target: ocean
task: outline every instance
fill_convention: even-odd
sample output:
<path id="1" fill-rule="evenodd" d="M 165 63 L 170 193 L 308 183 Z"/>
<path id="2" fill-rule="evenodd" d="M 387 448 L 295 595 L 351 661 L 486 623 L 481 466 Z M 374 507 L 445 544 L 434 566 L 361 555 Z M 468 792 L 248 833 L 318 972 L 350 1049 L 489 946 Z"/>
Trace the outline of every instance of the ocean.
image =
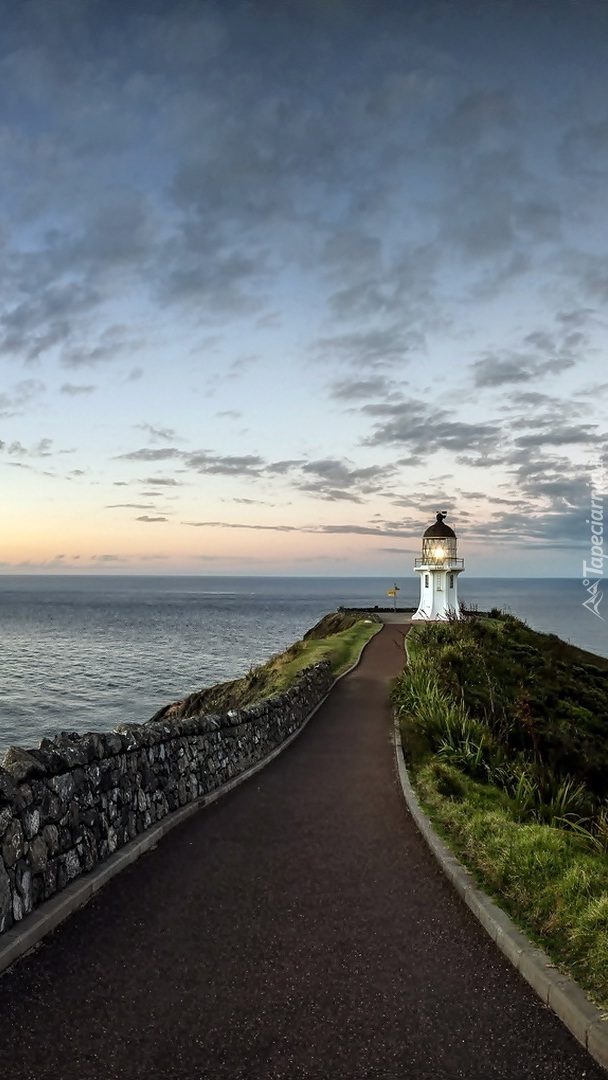
<path id="1" fill-rule="evenodd" d="M 4 576 L 0 576 L 0 754 L 12 743 L 27 747 L 61 731 L 108 731 L 123 722 L 144 722 L 165 704 L 201 688 L 239 676 L 302 636 L 322 615 L 341 606 L 389 605 L 385 591 L 394 584 L 385 578 L 156 577 L 130 576 Z M 461 579 L 459 593 L 464 603 L 484 611 L 496 607 L 510 611 L 538 630 L 548 631 L 600 655 L 608 657 L 608 624 L 581 605 L 588 596 L 580 582 L 563 579 Z M 400 580 L 399 606 L 416 606 L 418 580 Z"/>

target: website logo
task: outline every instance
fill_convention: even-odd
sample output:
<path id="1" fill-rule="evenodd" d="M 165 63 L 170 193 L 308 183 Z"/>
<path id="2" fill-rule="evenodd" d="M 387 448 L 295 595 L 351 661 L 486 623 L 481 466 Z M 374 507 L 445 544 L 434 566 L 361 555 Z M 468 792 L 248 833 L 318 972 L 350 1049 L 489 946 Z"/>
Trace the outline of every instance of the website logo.
<path id="1" fill-rule="evenodd" d="M 583 559 L 583 573 L 582 584 L 588 595 L 581 605 L 603 621 L 604 617 L 599 610 L 603 597 L 603 592 L 600 588 L 604 572 L 604 561 L 608 556 L 604 550 L 604 497 L 591 486 L 591 517 L 585 521 L 590 527 L 589 537 L 590 541 L 589 561 Z"/>

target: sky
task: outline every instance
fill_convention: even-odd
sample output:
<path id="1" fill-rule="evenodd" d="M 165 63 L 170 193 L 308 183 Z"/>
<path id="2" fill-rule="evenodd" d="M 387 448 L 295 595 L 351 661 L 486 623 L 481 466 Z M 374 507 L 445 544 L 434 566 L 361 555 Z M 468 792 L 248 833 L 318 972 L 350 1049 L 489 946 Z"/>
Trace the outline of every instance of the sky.
<path id="1" fill-rule="evenodd" d="M 129 0 L 0 0 L 0 476 L 3 492 L 0 573 L 258 574 L 408 576 L 434 513 L 444 510 L 473 576 L 578 576 L 589 547 L 590 494 L 605 491 L 608 316 L 608 8 L 603 0 L 412 0 L 402 4 L 380 0 Z"/>

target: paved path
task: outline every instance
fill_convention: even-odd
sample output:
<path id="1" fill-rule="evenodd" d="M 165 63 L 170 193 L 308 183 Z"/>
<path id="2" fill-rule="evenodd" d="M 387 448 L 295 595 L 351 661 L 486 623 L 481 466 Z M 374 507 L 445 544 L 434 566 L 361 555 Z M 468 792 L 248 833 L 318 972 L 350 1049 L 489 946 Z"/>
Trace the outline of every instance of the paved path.
<path id="1" fill-rule="evenodd" d="M 0 1076 L 17 1080 L 102 1080 L 144 1078 L 170 1080 L 372 1080 L 446 1080 L 450 1078 L 524 1080 L 605 1080 L 605 1075 L 503 958 L 441 875 L 411 822 L 396 782 L 386 687 L 403 663 L 403 628 L 390 624 L 370 643 L 360 667 L 337 686 L 315 719 L 288 750 L 252 780 L 170 833 L 155 850 L 125 871 L 37 951 L 0 979 Z"/>

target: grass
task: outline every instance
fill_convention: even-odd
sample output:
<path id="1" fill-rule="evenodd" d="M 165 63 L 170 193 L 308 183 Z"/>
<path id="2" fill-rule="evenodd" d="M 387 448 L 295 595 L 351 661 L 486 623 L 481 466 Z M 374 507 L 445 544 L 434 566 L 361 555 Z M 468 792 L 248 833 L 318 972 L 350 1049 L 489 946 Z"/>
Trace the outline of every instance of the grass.
<path id="1" fill-rule="evenodd" d="M 333 674 L 337 677 L 355 661 L 366 642 L 381 629 L 381 624 L 364 617 L 335 612 L 326 616 L 299 641 L 290 646 L 286 651 L 273 657 L 268 662 L 252 668 L 243 678 L 219 684 L 199 691 L 160 710 L 152 719 L 178 719 L 206 713 L 220 713 L 253 705 L 290 687 L 302 670 L 325 660 L 330 663 Z"/>
<path id="2" fill-rule="evenodd" d="M 430 760 L 415 774 L 415 785 L 424 808 L 437 830 L 487 891 L 534 941 L 544 949 L 561 969 L 575 978 L 601 1007 L 608 1008 L 608 860 L 591 852 L 576 833 L 533 821 L 521 822 L 516 811 L 496 786 L 478 783 L 465 776 L 454 766 Z"/>
<path id="3" fill-rule="evenodd" d="M 538 634 L 513 617 L 494 612 L 492 616 L 417 627 L 408 635 L 409 666 L 395 684 L 392 697 L 400 720 L 404 747 L 413 782 L 434 825 L 487 890 L 563 970 L 575 977 L 599 1005 L 608 1007 L 608 681 L 608 661 L 577 649 L 551 635 Z"/>

